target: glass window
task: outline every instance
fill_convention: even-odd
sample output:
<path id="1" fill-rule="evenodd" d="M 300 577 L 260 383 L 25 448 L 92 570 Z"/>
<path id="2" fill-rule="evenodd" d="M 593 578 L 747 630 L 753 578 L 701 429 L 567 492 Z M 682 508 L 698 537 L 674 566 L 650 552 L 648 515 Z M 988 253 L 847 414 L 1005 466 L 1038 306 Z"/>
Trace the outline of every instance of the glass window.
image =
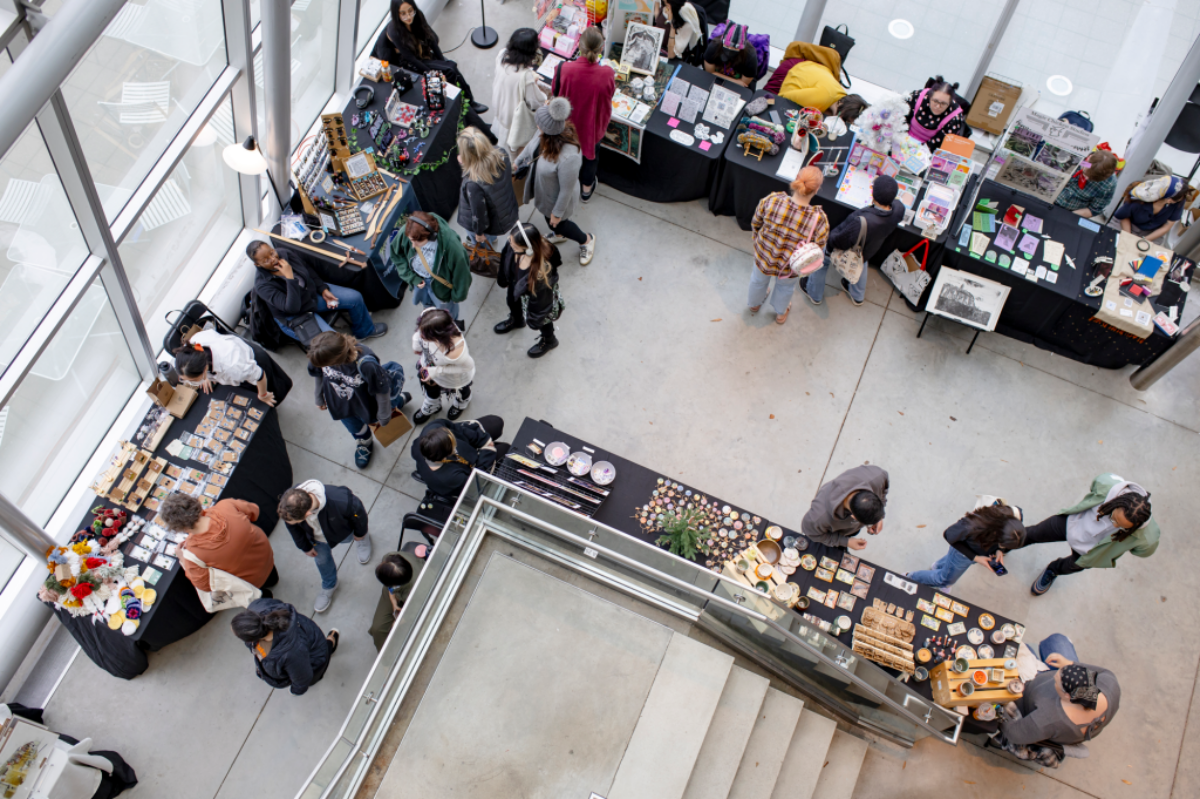
<path id="1" fill-rule="evenodd" d="M 0 414 L 0 491 L 39 524 L 45 525 L 141 381 L 140 377 L 99 278 L 89 288 Z"/>
<path id="2" fill-rule="evenodd" d="M 95 183 L 114 188 L 104 208 L 110 221 L 122 209 L 129 195 L 137 188 L 227 63 L 221 0 L 146 0 L 145 4 L 127 3 L 61 87 Z"/>
<path id="3" fill-rule="evenodd" d="M 358 40 L 356 44 L 356 51 L 360 54 L 365 51 L 369 52 L 374 44 L 377 29 L 387 18 L 390 12 L 390 0 L 360 0 L 358 26 Z"/>
<path id="4" fill-rule="evenodd" d="M 237 173 L 225 166 L 221 157 L 221 150 L 233 141 L 231 102 L 226 98 L 143 212 L 118 250 L 152 344 L 156 347 L 166 331 L 165 313 L 181 308 L 199 293 L 243 227 Z"/>
<path id="5" fill-rule="evenodd" d="M 291 67 L 292 125 L 290 140 L 295 148 L 322 111 L 333 93 L 335 80 L 338 14 L 338 0 L 295 0 L 292 9 Z M 256 99 L 260 133 L 266 135 L 263 52 L 261 48 L 254 54 L 254 76 L 256 84 Z"/>
<path id="6" fill-rule="evenodd" d="M 2 538 L 0 538 L 0 591 L 4 590 L 7 584 L 25 557 L 25 553 Z"/>

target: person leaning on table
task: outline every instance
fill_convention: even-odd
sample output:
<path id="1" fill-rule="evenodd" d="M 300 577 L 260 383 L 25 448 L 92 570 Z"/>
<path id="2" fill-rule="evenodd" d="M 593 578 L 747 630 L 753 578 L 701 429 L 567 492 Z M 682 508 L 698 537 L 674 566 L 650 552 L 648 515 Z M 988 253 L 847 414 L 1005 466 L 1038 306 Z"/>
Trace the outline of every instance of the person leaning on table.
<path id="1" fill-rule="evenodd" d="M 259 507 L 253 503 L 236 499 L 223 499 L 206 510 L 197 498 L 173 491 L 162 502 L 155 521 L 169 530 L 189 534 L 179 548 L 189 552 L 204 563 L 204 568 L 179 552 L 179 561 L 187 577 L 199 591 L 212 591 L 209 568 L 215 568 L 233 575 L 261 589 L 266 597 L 272 596 L 269 588 L 278 582 L 279 576 L 274 564 L 273 550 L 267 536 L 255 523 L 259 517 Z"/>
<path id="2" fill-rule="evenodd" d="M 1114 211 L 1112 219 L 1118 222 L 1122 231 L 1131 232 L 1153 242 L 1164 238 L 1174 225 L 1182 220 L 1184 208 L 1192 203 L 1197 195 L 1197 190 L 1189 186 L 1183 179 L 1172 176 L 1163 176 L 1134 185 L 1129 191 L 1124 202 Z"/>
<path id="3" fill-rule="evenodd" d="M 1097 150 L 1090 153 L 1056 199 L 1055 204 L 1086 218 L 1101 216 L 1111 200 L 1117 185 L 1116 168 L 1119 162 L 1113 153 L 1105 150 Z"/>
<path id="4" fill-rule="evenodd" d="M 882 528 L 889 482 L 888 473 L 880 467 L 864 464 L 846 471 L 820 487 L 801 523 L 801 532 L 809 539 L 828 546 L 860 550 L 866 547 L 866 540 L 855 537 L 864 527 L 870 535 L 878 534 Z"/>
<path id="5" fill-rule="evenodd" d="M 174 350 L 176 370 L 184 384 L 198 388 L 205 393 L 211 393 L 214 384 L 233 386 L 254 385 L 259 400 L 273 407 L 283 400 L 293 385 L 289 376 L 261 346 L 249 342 L 239 336 L 222 334 L 214 330 L 204 330 L 191 336 L 189 340 Z"/>

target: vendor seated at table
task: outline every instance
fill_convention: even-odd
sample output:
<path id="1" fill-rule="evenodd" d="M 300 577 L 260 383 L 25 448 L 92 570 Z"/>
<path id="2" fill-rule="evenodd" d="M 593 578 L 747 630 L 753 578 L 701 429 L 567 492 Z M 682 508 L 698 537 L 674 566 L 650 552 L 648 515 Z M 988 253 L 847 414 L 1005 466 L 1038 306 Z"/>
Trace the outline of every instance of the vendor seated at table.
<path id="1" fill-rule="evenodd" d="M 667 38 L 664 42 L 664 48 L 668 59 L 678 59 L 694 66 L 702 66 L 709 30 L 707 13 L 703 7 L 684 0 L 665 0 L 662 4 L 662 14 L 667 26 Z"/>
<path id="2" fill-rule="evenodd" d="M 866 547 L 866 541 L 855 536 L 865 527 L 870 535 L 881 532 L 889 483 L 887 471 L 873 465 L 863 465 L 848 470 L 820 487 L 801 523 L 801 532 L 809 539 L 828 546 L 860 550 Z"/>
<path id="3" fill-rule="evenodd" d="M 1088 155 L 1057 198 L 1055 204 L 1083 217 L 1094 217 L 1101 216 L 1112 198 L 1117 184 L 1116 171 L 1118 160 L 1114 154 L 1106 150 L 1096 150 Z"/>
<path id="4" fill-rule="evenodd" d="M 427 496 L 453 503 L 461 493 L 474 469 L 491 472 L 498 460 L 506 455 L 510 444 L 497 442 L 503 432 L 504 421 L 498 416 L 485 416 L 475 420 L 451 421 L 438 418 L 429 423 L 419 438 L 413 441 L 411 452 L 416 468 L 412 476 L 427 486 Z"/>
<path id="5" fill-rule="evenodd" d="M 748 26 L 729 23 L 721 36 L 710 40 L 707 44 L 703 58 L 703 67 L 707 72 L 725 77 L 751 89 L 757 78 L 759 62 L 757 53 L 753 45 L 749 42 Z"/>
<path id="6" fill-rule="evenodd" d="M 1182 219 L 1183 209 L 1195 199 L 1197 192 L 1181 178 L 1173 176 L 1164 176 L 1133 184 L 1127 192 L 1124 201 L 1113 214 L 1113 220 L 1119 222 L 1121 230 L 1132 233 L 1152 241 L 1156 241 L 1167 234 L 1173 225 Z"/>
<path id="7" fill-rule="evenodd" d="M 268 307 L 284 334 L 300 342 L 300 337 L 288 324 L 295 318 L 307 313 L 314 313 L 317 324 L 322 331 L 332 331 L 331 326 L 321 317 L 320 313 L 341 308 L 350 313 L 353 336 L 361 341 L 386 335 L 388 328 L 386 324 L 373 322 L 360 292 L 350 288 L 325 283 L 312 263 L 298 250 L 285 246 L 276 249 L 259 239 L 248 244 L 246 252 L 257 268 L 254 291 Z"/>
<path id="8" fill-rule="evenodd" d="M 785 52 L 785 56 L 765 86 L 765 90 L 789 100 L 802 107 L 814 108 L 828 114 L 841 116 L 836 104 L 848 95 L 840 83 L 841 59 L 837 52 L 831 48 L 805 42 L 791 42 Z M 857 95 L 849 95 L 855 98 L 865 109 L 866 103 Z M 841 118 L 849 125 L 858 117 L 855 113 L 852 119 Z"/>
<path id="9" fill-rule="evenodd" d="M 174 351 L 176 369 L 183 383 L 201 390 L 205 393 L 211 393 L 214 384 L 232 386 L 254 385 L 260 400 L 273 407 L 284 398 L 292 386 L 291 379 L 260 345 L 248 342 L 239 336 L 223 334 L 211 329 L 196 333 Z"/>
<path id="10" fill-rule="evenodd" d="M 966 134 L 965 113 L 954 97 L 959 84 L 947 83 L 940 74 L 922 90 L 912 92 L 906 99 L 910 109 L 906 119 L 909 125 L 909 134 L 926 145 L 930 151 L 939 149 L 948 134 L 962 135 Z"/>

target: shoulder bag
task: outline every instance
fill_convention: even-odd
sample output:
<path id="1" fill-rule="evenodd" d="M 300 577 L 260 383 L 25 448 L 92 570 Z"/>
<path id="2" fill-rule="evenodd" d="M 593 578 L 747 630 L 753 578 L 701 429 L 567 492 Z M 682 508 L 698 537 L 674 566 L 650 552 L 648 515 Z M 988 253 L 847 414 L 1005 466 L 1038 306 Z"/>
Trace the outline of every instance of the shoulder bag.
<path id="1" fill-rule="evenodd" d="M 827 47 L 837 52 L 840 58 L 842 75 L 846 77 L 842 86 L 850 89 L 851 81 L 845 67 L 846 60 L 850 51 L 857 41 L 849 35 L 847 26 L 843 24 L 835 27 L 825 26 L 819 41 L 820 46 Z M 841 78 L 835 75 L 840 83 Z"/>
<path id="2" fill-rule="evenodd" d="M 860 230 L 858 238 L 854 246 L 848 250 L 835 250 L 831 252 L 830 259 L 841 275 L 851 284 L 856 284 L 861 277 L 865 264 L 863 254 L 863 249 L 867 233 L 868 225 L 864 216 L 859 216 Z"/>
<path id="3" fill-rule="evenodd" d="M 493 249 L 486 239 L 480 244 L 473 243 L 469 237 L 465 244 L 469 259 L 469 268 L 472 273 L 494 280 L 499 274 L 500 260 L 500 254 Z"/>
<path id="4" fill-rule="evenodd" d="M 311 341 L 323 331 L 314 312 L 306 312 L 286 320 L 286 324 L 299 339 L 303 346 L 307 348 Z"/>
<path id="5" fill-rule="evenodd" d="M 903 254 L 898 250 L 893 251 L 882 264 L 881 271 L 893 284 L 913 310 L 920 310 L 919 306 L 924 293 L 931 280 L 926 268 L 929 251 L 929 239 L 923 239 Z M 925 250 L 919 263 L 913 255 L 914 251 L 923 246 Z"/>
<path id="6" fill-rule="evenodd" d="M 449 281 L 437 275 L 426 259 L 420 246 L 413 245 L 424 267 L 428 271 L 432 278 L 445 286 L 449 289 L 453 290 L 453 284 Z"/>
<path id="7" fill-rule="evenodd" d="M 245 608 L 253 601 L 263 596 L 261 590 L 243 579 L 220 569 L 208 566 L 185 546 L 180 546 L 183 557 L 200 567 L 208 570 L 210 586 L 210 592 L 195 588 L 201 602 L 207 612 L 213 613 L 232 608 Z"/>

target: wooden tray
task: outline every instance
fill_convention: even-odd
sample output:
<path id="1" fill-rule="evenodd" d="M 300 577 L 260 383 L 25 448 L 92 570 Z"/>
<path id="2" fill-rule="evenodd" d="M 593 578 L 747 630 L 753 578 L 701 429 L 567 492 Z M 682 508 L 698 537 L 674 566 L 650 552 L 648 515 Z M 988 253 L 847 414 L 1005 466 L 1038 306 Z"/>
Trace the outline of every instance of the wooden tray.
<path id="1" fill-rule="evenodd" d="M 940 663 L 930 671 L 930 683 L 934 701 L 945 707 L 956 707 L 960 706 L 973 707 L 986 703 L 997 703 L 1002 704 L 1019 699 L 1021 695 L 1011 693 L 1007 688 L 1008 682 L 1019 678 L 1017 670 L 1005 670 L 1005 678 L 1002 685 L 990 682 L 984 686 L 976 686 L 975 692 L 969 697 L 964 696 L 957 690 L 960 684 L 970 680 L 970 673 L 978 669 L 1004 668 L 1005 658 L 993 659 L 969 660 L 970 669 L 965 673 L 954 672 L 949 661 Z"/>

